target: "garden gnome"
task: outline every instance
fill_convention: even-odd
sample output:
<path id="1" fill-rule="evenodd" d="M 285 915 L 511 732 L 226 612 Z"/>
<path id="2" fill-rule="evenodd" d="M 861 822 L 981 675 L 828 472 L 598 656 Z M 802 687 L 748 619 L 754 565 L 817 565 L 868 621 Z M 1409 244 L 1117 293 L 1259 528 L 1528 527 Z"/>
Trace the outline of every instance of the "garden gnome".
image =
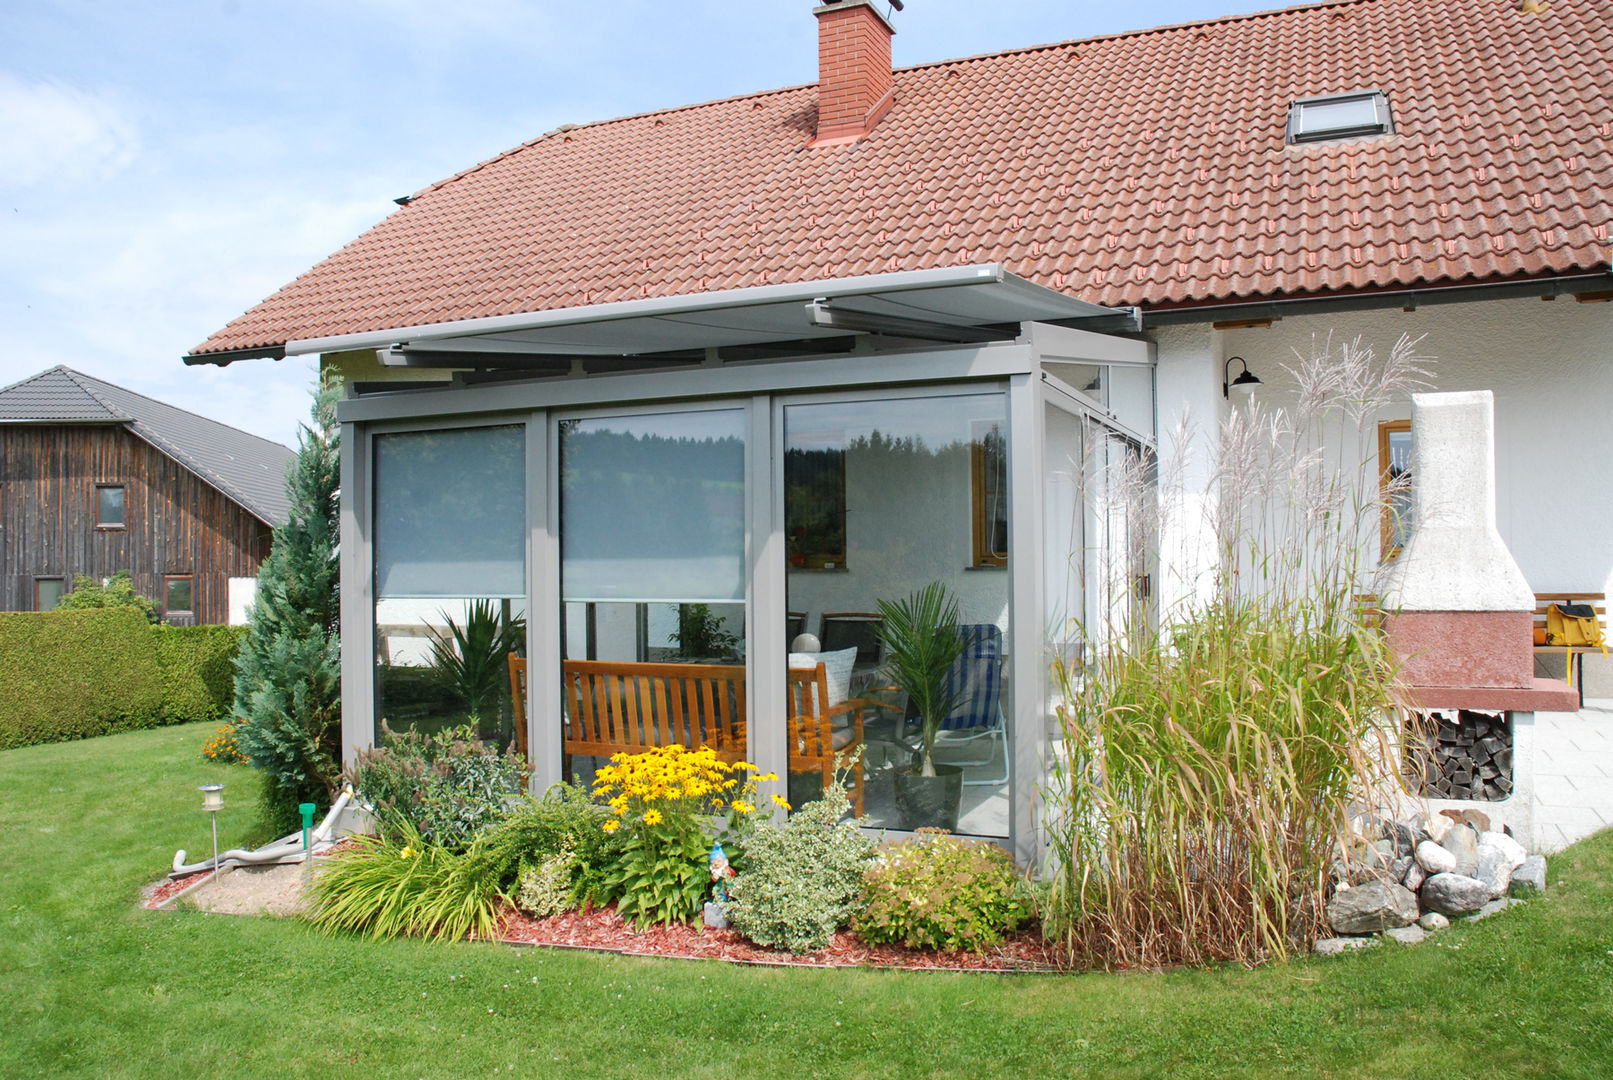
<path id="1" fill-rule="evenodd" d="M 725 906 L 728 901 L 727 884 L 735 875 L 720 841 L 713 844 L 710 856 L 710 867 L 711 877 L 714 884 L 714 900 L 706 903 L 703 908 L 703 920 L 706 926 L 718 929 L 726 928 L 729 924 L 726 915 Z"/>

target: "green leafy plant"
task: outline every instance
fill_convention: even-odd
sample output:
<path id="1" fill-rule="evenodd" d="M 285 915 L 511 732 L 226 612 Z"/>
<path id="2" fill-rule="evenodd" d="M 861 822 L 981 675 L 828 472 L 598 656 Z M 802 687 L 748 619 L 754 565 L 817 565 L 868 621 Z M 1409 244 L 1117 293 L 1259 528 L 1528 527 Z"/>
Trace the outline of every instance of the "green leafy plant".
<path id="1" fill-rule="evenodd" d="M 960 704 L 962 689 L 948 685 L 947 674 L 967 646 L 958 629 L 959 604 L 943 584 L 935 581 L 901 601 L 877 601 L 882 618 L 879 632 L 883 648 L 885 671 L 891 683 L 906 694 L 910 709 L 917 714 L 922 725 L 922 776 L 935 777 L 933 751 L 939 725 Z"/>
<path id="2" fill-rule="evenodd" d="M 891 944 L 948 951 L 978 951 L 1001 942 L 1005 936 L 1036 915 L 1032 895 L 1007 852 L 995 845 L 967 841 L 935 831 L 921 829 L 912 840 L 885 846 L 868 867 L 864 876 L 863 909 L 854 922 L 857 935 L 871 944 Z"/>
<path id="3" fill-rule="evenodd" d="M 407 935 L 439 940 L 456 940 L 470 936 L 485 939 L 495 936 L 505 896 L 488 870 L 489 863 L 474 852 L 457 853 L 428 842 L 405 821 L 379 838 L 357 837 L 358 849 L 335 858 L 314 881 L 310 919 L 329 931 L 346 931 L 376 939 Z"/>
<path id="4" fill-rule="evenodd" d="M 140 612 L 147 621 L 154 624 L 159 621 L 158 607 L 155 600 L 136 591 L 129 569 L 119 571 L 104 582 L 85 575 L 74 575 L 72 590 L 59 599 L 56 610 L 82 610 L 115 607 L 128 607 Z"/>
<path id="5" fill-rule="evenodd" d="M 728 917 L 738 931 L 760 945 L 802 953 L 827 948 L 837 930 L 848 923 L 860 909 L 864 873 L 877 842 L 862 832 L 860 820 L 844 820 L 851 807 L 843 785 L 831 784 L 820 799 L 802 806 L 781 826 L 764 821 L 747 840 L 745 868 L 729 885 Z"/>
<path id="6" fill-rule="evenodd" d="M 626 838 L 619 830 L 605 831 L 603 826 L 614 817 L 608 808 L 593 801 L 585 787 L 575 784 L 556 784 L 540 797 L 528 796 L 520 801 L 504 820 L 488 830 L 480 849 L 493 865 L 492 872 L 505 887 L 512 887 L 527 873 L 563 852 L 568 853 L 567 906 L 583 906 L 602 901 L 603 879 L 619 860 Z"/>
<path id="7" fill-rule="evenodd" d="M 150 631 L 155 637 L 157 661 L 162 685 L 164 718 L 167 723 L 218 721 L 232 716 L 236 657 L 247 632 L 244 627 L 204 625 L 194 626 L 172 626 L 158 623 Z"/>
<path id="8" fill-rule="evenodd" d="M 385 740 L 382 746 L 360 751 L 352 772 L 352 781 L 376 809 L 383 831 L 391 834 L 416 833 L 428 844 L 456 851 L 466 849 L 481 831 L 507 818 L 511 804 L 520 794 L 520 757 L 477 740 L 473 728 L 452 728 L 426 735 L 414 730 L 394 732 L 382 725 Z"/>
<path id="9" fill-rule="evenodd" d="M 163 720 L 162 693 L 151 626 L 135 611 L 127 607 L 104 610 L 33 613 L 0 613 L 0 749 L 82 738 L 159 725 Z"/>
<path id="10" fill-rule="evenodd" d="M 514 901 L 519 910 L 540 918 L 561 914 L 572 906 L 576 858 L 570 847 L 562 847 L 559 851 L 542 856 L 536 864 L 522 871 L 519 877 L 519 889 Z"/>
<path id="11" fill-rule="evenodd" d="M 721 618 L 712 611 L 710 605 L 702 603 L 679 604 L 677 631 L 668 637 L 668 642 L 676 646 L 676 655 L 682 659 L 729 658 L 737 656 L 740 643 L 739 636 L 725 629 Z"/>
<path id="12" fill-rule="evenodd" d="M 479 598 L 470 604 L 463 625 L 442 612 L 447 631 L 429 628 L 433 657 L 433 667 L 441 680 L 455 690 L 472 716 L 497 715 L 509 693 L 508 656 L 525 645 L 526 625 L 523 618 L 505 616 L 496 602 Z"/>
<path id="13" fill-rule="evenodd" d="M 311 424 L 301 427 L 299 454 L 288 478 L 289 519 L 275 529 L 270 555 L 260 567 L 248 633 L 235 663 L 234 706 L 242 752 L 263 772 L 262 805 L 265 823 L 274 832 L 288 832 L 297 825 L 296 806 L 303 801 L 326 803 L 335 796 L 342 773 L 341 761 L 338 537 L 339 431 L 334 410 L 340 395 L 340 380 L 326 379 L 314 395 Z"/>

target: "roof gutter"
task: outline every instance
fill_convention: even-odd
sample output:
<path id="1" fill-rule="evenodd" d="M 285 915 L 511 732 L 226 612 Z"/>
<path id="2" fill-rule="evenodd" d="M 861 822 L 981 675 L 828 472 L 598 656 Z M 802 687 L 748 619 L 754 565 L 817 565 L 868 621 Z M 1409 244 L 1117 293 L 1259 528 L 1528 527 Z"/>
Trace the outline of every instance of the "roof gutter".
<path id="1" fill-rule="evenodd" d="M 1140 309 L 1144 328 L 1222 321 L 1253 321 L 1336 311 L 1367 310 L 1397 307 L 1408 310 L 1424 306 L 1540 296 L 1553 297 L 1613 288 L 1613 273 L 1605 272 L 1595 274 L 1569 275 L 1472 285 L 1436 286 L 1343 294 L 1323 297 L 1303 297 L 1247 303 L 1217 304 L 1180 308 Z"/>
<path id="2" fill-rule="evenodd" d="M 284 345 L 268 345 L 259 347 L 222 350 L 212 352 L 187 354 L 182 357 L 183 363 L 189 366 L 212 364 L 222 367 L 239 360 L 260 359 L 282 360 L 286 358 L 287 353 Z"/>

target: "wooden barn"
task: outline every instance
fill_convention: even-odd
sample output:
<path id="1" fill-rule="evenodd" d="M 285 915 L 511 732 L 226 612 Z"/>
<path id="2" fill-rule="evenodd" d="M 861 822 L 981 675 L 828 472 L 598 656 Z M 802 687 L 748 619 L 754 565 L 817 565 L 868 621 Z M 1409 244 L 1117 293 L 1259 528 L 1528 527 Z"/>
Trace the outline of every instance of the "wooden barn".
<path id="1" fill-rule="evenodd" d="M 50 610 L 73 585 L 75 574 L 105 579 L 127 568 L 138 591 L 155 598 L 165 618 L 174 623 L 218 624 L 229 621 L 229 579 L 254 577 L 270 546 L 273 528 L 287 517 L 285 476 L 296 455 L 283 446 L 60 365 L 0 390 L 0 611 Z"/>

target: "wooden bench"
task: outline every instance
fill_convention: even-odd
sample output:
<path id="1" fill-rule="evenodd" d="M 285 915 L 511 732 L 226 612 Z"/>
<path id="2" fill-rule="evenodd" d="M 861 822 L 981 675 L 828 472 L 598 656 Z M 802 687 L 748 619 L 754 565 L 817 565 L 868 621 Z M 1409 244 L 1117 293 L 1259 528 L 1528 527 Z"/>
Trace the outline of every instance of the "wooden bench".
<path id="1" fill-rule="evenodd" d="M 568 660 L 562 662 L 563 754 L 608 757 L 678 743 L 692 748 L 709 747 L 729 763 L 743 759 L 747 749 L 745 667 L 740 665 L 630 663 Z M 836 758 L 863 745 L 863 702 L 859 700 L 828 707 L 827 675 L 821 661 L 814 669 L 790 670 L 789 772 L 821 774 L 826 785 L 833 782 Z M 526 718 L 527 660 L 511 653 L 508 662 L 517 723 L 517 749 L 529 759 Z M 863 809 L 863 772 L 859 758 L 854 770 L 854 805 L 859 816 Z"/>
<path id="2" fill-rule="evenodd" d="M 1535 641 L 1534 649 L 1537 656 L 1555 654 L 1566 655 L 1565 672 L 1568 682 L 1579 690 L 1581 708 L 1584 703 L 1583 668 L 1584 654 L 1605 651 L 1599 646 L 1572 646 L 1545 644 L 1541 640 L 1546 626 L 1548 609 L 1552 605 L 1584 604 L 1592 607 L 1604 637 L 1607 633 L 1605 594 L 1600 592 L 1555 592 L 1535 594 L 1536 606 L 1534 617 Z M 1574 670 L 1576 662 L 1579 669 L 1577 679 Z"/>

